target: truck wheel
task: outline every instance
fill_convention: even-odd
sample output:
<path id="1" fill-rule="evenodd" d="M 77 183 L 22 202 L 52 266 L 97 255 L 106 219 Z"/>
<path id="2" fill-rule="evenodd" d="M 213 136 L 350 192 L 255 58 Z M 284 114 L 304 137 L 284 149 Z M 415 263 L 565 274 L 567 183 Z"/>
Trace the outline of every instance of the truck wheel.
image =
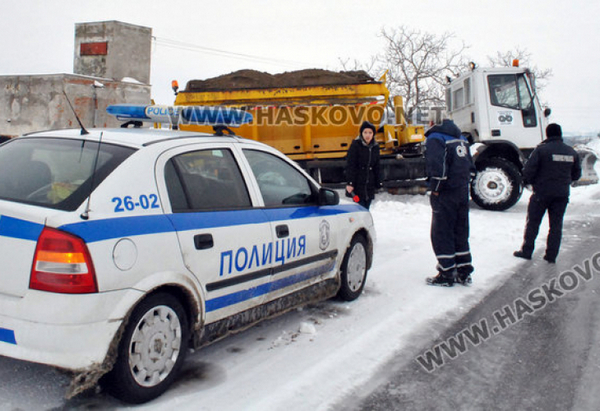
<path id="1" fill-rule="evenodd" d="M 103 384 L 109 393 L 125 402 L 138 404 L 146 402 L 160 396 L 171 385 L 183 363 L 188 349 L 189 338 L 188 323 L 184 308 L 174 296 L 166 293 L 158 293 L 151 296 L 141 302 L 133 311 L 119 345 L 116 363 L 110 373 L 106 375 Z"/>
<path id="2" fill-rule="evenodd" d="M 522 178 L 518 169 L 513 163 L 501 158 L 492 158 L 482 162 L 477 168 L 478 170 L 477 174 L 471 185 L 471 196 L 474 202 L 480 207 L 484 209 L 496 211 L 503 211 L 513 206 L 519 199 L 522 193 Z"/>
<path id="3" fill-rule="evenodd" d="M 341 271 L 341 284 L 337 296 L 343 300 L 348 301 L 352 301 L 359 297 L 362 292 L 366 281 L 368 260 L 367 251 L 367 243 L 363 236 L 357 235 L 352 240 L 350 246 L 347 251 L 342 262 Z"/>

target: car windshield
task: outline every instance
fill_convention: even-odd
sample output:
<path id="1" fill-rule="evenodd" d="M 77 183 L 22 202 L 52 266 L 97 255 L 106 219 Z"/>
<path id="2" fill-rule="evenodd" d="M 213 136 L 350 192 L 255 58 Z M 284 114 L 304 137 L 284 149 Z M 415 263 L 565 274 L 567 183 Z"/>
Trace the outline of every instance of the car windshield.
<path id="1" fill-rule="evenodd" d="M 131 148 L 82 140 L 23 137 L 14 139 L 0 146 L 0 199 L 14 201 L 70 211 L 77 209 L 90 193 L 91 185 L 98 186 L 115 168 L 135 151 Z"/>

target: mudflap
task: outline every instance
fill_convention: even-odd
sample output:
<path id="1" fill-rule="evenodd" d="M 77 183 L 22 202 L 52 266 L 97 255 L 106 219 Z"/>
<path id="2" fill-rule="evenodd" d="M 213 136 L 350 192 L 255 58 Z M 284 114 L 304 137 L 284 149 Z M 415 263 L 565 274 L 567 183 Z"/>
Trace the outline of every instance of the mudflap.
<path id="1" fill-rule="evenodd" d="M 111 371 L 117 358 L 118 346 L 122 335 L 124 331 L 126 322 L 124 322 L 114 337 L 112 341 L 104 361 L 100 364 L 95 364 L 87 368 L 69 373 L 71 376 L 71 380 L 69 385 L 65 394 L 65 399 L 70 399 L 88 390 L 96 387 L 102 376 Z"/>
<path id="2" fill-rule="evenodd" d="M 597 184 L 599 180 L 598 174 L 595 169 L 595 165 L 597 160 L 597 156 L 594 151 L 584 146 L 576 146 L 575 149 L 579 155 L 582 169 L 582 174 L 581 178 L 577 181 L 573 183 L 573 186 L 582 186 L 586 185 Z"/>

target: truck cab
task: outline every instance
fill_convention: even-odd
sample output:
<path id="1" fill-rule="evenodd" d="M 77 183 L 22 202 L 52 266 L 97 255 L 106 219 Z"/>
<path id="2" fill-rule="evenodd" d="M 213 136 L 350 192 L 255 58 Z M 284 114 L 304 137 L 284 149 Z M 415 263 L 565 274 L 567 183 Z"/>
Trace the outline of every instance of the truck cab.
<path id="1" fill-rule="evenodd" d="M 471 186 L 471 194 L 474 201 L 483 208 L 494 210 L 504 210 L 509 208 L 519 200 L 522 192 L 522 169 L 525 160 L 537 145 L 544 140 L 550 109 L 543 110 L 536 95 L 533 75 L 527 68 L 516 67 L 478 68 L 471 62 L 471 71 L 449 82 L 446 89 L 446 102 L 449 115 L 473 145 L 473 156 L 478 173 Z"/>

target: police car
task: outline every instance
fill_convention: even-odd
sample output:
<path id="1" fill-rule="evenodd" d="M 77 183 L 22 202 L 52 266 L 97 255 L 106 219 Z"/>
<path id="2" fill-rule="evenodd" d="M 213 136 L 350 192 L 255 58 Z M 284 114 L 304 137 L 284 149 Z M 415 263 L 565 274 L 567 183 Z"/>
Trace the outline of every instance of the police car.
<path id="1" fill-rule="evenodd" d="M 87 129 L 36 132 L 10 140 L 0 147 L 0 355 L 55 366 L 73 373 L 74 391 L 100 383 L 114 396 L 131 403 L 142 403 L 161 395 L 172 383 L 188 351 L 292 307 L 336 296 L 353 301 L 362 291 L 372 260 L 375 235 L 371 215 L 362 206 L 339 199 L 337 192 L 322 187 L 280 152 L 263 144 L 238 137 L 145 128 Z M 249 121 L 244 112 L 215 113 L 214 109 L 194 108 L 184 120 L 227 126 Z M 116 117 L 132 120 L 155 121 L 151 107 L 115 106 L 108 108 Z M 183 110 L 168 110 L 167 117 L 184 116 Z"/>

